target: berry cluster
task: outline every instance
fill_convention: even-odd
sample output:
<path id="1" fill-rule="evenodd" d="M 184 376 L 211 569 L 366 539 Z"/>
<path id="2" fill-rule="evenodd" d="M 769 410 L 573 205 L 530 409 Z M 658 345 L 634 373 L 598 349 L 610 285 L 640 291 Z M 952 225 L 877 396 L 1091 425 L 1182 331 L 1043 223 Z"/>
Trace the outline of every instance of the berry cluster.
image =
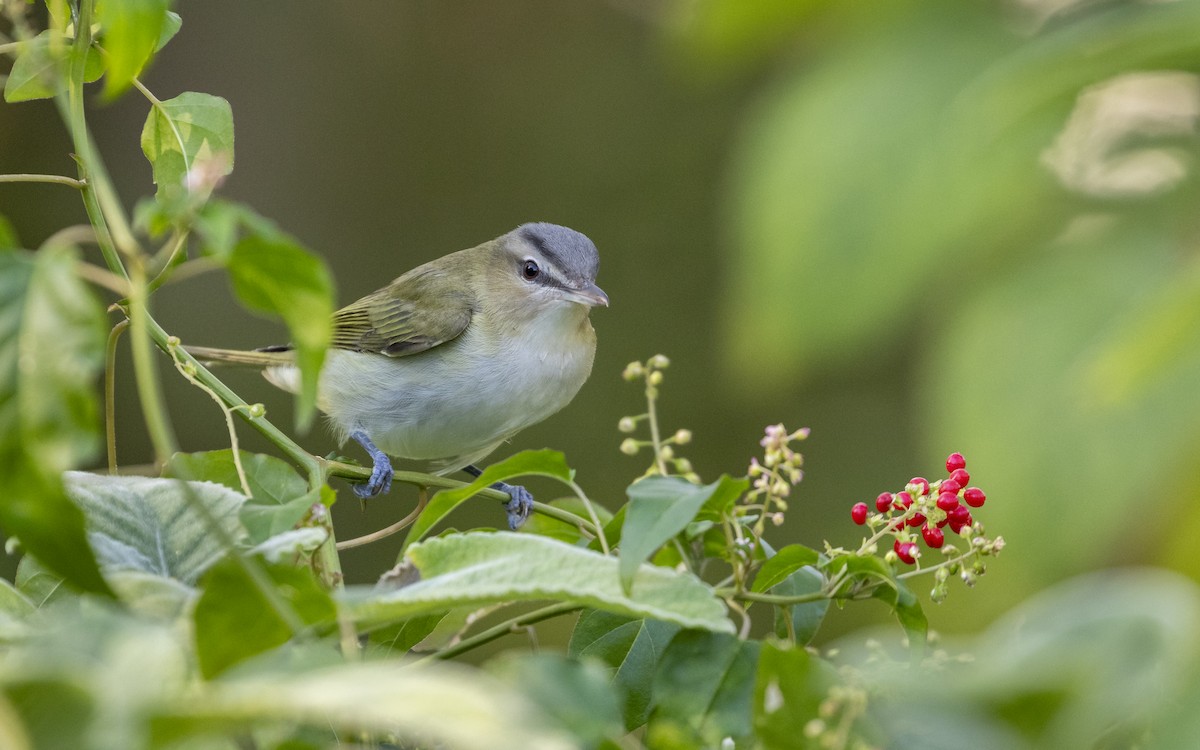
<path id="1" fill-rule="evenodd" d="M 981 557 L 998 553 L 1004 546 L 1003 538 L 987 539 L 982 525 L 973 518 L 972 510 L 983 506 L 987 498 L 983 490 L 968 485 L 971 479 L 962 453 L 949 454 L 946 463 L 947 478 L 931 483 L 923 477 L 913 477 L 901 492 L 880 494 L 874 501 L 875 514 L 865 502 L 856 503 L 851 510 L 851 518 L 857 525 L 868 525 L 875 533 L 864 544 L 861 553 L 874 552 L 875 543 L 885 536 L 893 537 L 892 550 L 885 555 L 889 561 L 915 565 L 921 556 L 919 540 L 929 548 L 939 550 L 948 558 L 936 568 L 937 585 L 933 592 L 934 601 L 939 601 L 945 597 L 945 583 L 949 575 L 958 573 L 969 586 L 985 571 Z M 970 545 L 964 554 L 947 542 L 947 527 Z"/>

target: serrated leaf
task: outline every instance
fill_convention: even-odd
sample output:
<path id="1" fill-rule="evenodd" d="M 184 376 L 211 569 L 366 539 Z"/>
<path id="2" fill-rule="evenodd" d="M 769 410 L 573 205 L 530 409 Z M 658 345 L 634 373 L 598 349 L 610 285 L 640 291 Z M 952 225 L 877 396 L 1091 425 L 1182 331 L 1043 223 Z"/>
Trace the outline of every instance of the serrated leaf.
<path id="1" fill-rule="evenodd" d="M 272 456 L 241 451 L 239 455 L 251 495 L 238 513 L 252 544 L 260 544 L 275 535 L 292 529 L 314 503 L 320 502 L 319 494 L 309 492 L 307 482 L 286 462 Z M 165 475 L 188 479 L 211 481 L 221 484 L 239 493 L 243 492 L 231 449 L 187 454 L 179 453 L 173 455 L 165 468 Z"/>
<path id="2" fill-rule="evenodd" d="M 695 485 L 679 477 L 652 476 L 637 481 L 626 490 L 629 498 L 622 527 L 620 551 L 620 580 L 627 593 L 632 584 L 635 571 L 661 545 L 685 529 L 695 518 L 702 506 L 714 496 L 734 497 L 741 492 L 734 492 L 740 481 L 724 475 L 718 481 L 708 485 Z"/>
<path id="3" fill-rule="evenodd" d="M 269 603 L 238 562 L 227 558 L 204 575 L 203 590 L 193 613 L 197 658 L 202 674 L 207 678 L 212 678 L 238 663 L 288 642 L 295 634 Z M 332 623 L 336 617 L 336 608 L 328 593 L 320 586 L 311 570 L 283 565 L 265 565 L 265 569 L 277 592 L 303 623 L 310 626 Z"/>
<path id="4" fill-rule="evenodd" d="M 646 565 L 637 571 L 635 593 L 627 596 L 618 584 L 616 559 L 543 537 L 505 532 L 460 534 L 425 540 L 408 548 L 405 556 L 420 576 L 420 580 L 393 591 L 362 588 L 347 589 L 346 604 L 351 615 L 367 629 L 420 615 L 447 610 L 453 607 L 517 601 L 550 600 L 574 603 L 634 617 L 648 617 L 685 626 L 732 633 L 733 626 L 711 588 L 692 575 Z"/>
<path id="5" fill-rule="evenodd" d="M 671 642 L 662 658 L 654 686 L 653 707 L 647 732 L 647 745 L 654 746 L 655 735 L 663 730 L 675 735 L 681 732 L 694 737 L 698 746 L 715 747 L 726 737 L 740 738 L 751 734 L 751 710 L 760 644 L 756 641 L 743 641 L 730 634 L 690 630 L 679 633 Z"/>
<path id="6" fill-rule="evenodd" d="M 659 662 L 670 641 L 680 629 L 679 625 L 648 619 L 635 619 L 599 610 L 589 610 L 582 612 L 568 644 L 568 652 L 572 657 L 598 659 L 612 669 L 610 680 L 622 693 L 622 713 L 625 729 L 630 731 L 646 722 L 653 693 L 653 685 Z"/>
<path id="7" fill-rule="evenodd" d="M 287 326 L 296 350 L 296 362 L 300 371 L 300 389 L 296 403 L 296 422 L 301 429 L 307 428 L 315 412 L 318 378 L 332 334 L 331 323 L 334 293 L 332 278 L 324 262 L 283 233 L 256 234 L 243 237 L 234 248 L 228 264 L 231 283 L 238 298 L 250 310 L 281 318 Z"/>
<path id="8" fill-rule="evenodd" d="M 48 568 L 82 590 L 111 593 L 101 577 L 94 557 L 86 542 L 82 513 L 66 499 L 61 483 L 61 472 L 93 458 L 98 442 L 98 418 L 94 379 L 102 366 L 105 332 L 103 311 L 88 288 L 74 274 L 74 255 L 64 248 L 51 247 L 35 255 L 18 251 L 0 251 L 0 465 L 5 469 L 0 481 L 0 525 Z"/>
<path id="9" fill-rule="evenodd" d="M 194 502 L 204 504 L 234 541 L 239 541 L 246 535 L 236 515 L 244 500 L 243 496 L 215 483 L 139 477 L 102 476 L 83 472 L 67 472 L 64 477 L 67 492 L 86 517 L 89 535 L 94 542 L 102 566 L 107 570 L 134 570 L 173 578 L 192 585 L 204 571 L 227 552 L 197 511 L 192 508 L 186 493 L 191 492 Z"/>
<path id="10" fill-rule="evenodd" d="M 96 20 L 100 23 L 103 45 L 108 55 L 109 69 L 105 84 L 105 95 L 111 98 L 128 88 L 133 80 L 141 71 L 159 45 L 171 0 L 102 0 L 96 4 Z"/>
<path id="11" fill-rule="evenodd" d="M 47 29 L 22 46 L 5 82 L 4 95 L 6 101 L 12 103 L 53 97 L 65 84 L 70 57 L 77 53 L 71 46 L 71 40 Z M 104 63 L 97 51 L 89 49 L 85 63 L 84 82 L 96 81 L 105 72 Z M 60 45 L 56 51 L 55 43 Z"/>
<path id="12" fill-rule="evenodd" d="M 231 173 L 234 165 L 234 136 L 232 112 L 228 101 L 220 97 L 198 92 L 185 92 L 150 109 L 141 134 L 141 148 L 152 167 L 154 181 L 157 185 L 156 200 L 166 216 L 177 217 L 190 213 L 205 202 L 221 178 Z"/>
<path id="13" fill-rule="evenodd" d="M 557 451 L 543 449 L 523 451 L 488 467 L 473 482 L 453 490 L 442 490 L 435 495 L 414 523 L 404 543 L 405 548 L 421 539 L 442 519 L 463 502 L 494 483 L 520 476 L 546 476 L 566 482 L 573 478 L 573 472 L 567 465 L 564 455 Z"/>

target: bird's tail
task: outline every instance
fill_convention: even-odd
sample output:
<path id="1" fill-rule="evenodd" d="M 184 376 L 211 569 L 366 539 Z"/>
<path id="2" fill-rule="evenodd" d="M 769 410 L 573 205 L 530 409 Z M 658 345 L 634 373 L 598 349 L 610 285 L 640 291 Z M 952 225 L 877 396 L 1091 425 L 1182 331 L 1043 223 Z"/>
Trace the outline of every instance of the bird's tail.
<path id="1" fill-rule="evenodd" d="M 236 350 L 194 346 L 185 346 L 186 351 L 206 364 L 226 364 L 262 368 L 290 365 L 295 363 L 294 353 L 291 347 L 278 346 L 252 350 Z"/>

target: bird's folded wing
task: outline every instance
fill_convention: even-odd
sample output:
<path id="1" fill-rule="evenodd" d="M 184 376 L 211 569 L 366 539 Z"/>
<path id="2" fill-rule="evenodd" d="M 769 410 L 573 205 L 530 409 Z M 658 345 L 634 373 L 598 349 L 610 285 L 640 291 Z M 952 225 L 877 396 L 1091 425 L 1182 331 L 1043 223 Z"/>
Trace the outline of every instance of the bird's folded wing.
<path id="1" fill-rule="evenodd" d="M 390 285 L 347 306 L 334 314 L 332 347 L 355 351 L 379 353 L 391 357 L 404 356 L 424 351 L 456 338 L 467 328 L 473 313 L 470 295 L 459 280 L 452 279 L 443 273 L 419 268 L 399 278 Z"/>

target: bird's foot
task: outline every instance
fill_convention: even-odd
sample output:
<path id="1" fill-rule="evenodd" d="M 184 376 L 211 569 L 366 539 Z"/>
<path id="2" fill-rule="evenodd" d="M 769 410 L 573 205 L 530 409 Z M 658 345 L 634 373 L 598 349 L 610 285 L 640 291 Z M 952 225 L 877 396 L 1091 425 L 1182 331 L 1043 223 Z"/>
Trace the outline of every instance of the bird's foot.
<path id="1" fill-rule="evenodd" d="M 390 491 L 394 473 L 389 457 L 377 448 L 362 430 L 351 433 L 350 437 L 360 444 L 370 455 L 373 461 L 373 468 L 370 478 L 364 483 L 352 485 L 353 492 L 361 498 L 369 498 L 381 494 L 385 494 Z"/>
<path id="2" fill-rule="evenodd" d="M 502 482 L 497 482 L 491 486 L 509 495 L 510 499 L 506 506 L 507 516 L 509 528 L 515 531 L 523 525 L 532 513 L 534 500 L 532 494 L 523 486 L 509 484 Z"/>

